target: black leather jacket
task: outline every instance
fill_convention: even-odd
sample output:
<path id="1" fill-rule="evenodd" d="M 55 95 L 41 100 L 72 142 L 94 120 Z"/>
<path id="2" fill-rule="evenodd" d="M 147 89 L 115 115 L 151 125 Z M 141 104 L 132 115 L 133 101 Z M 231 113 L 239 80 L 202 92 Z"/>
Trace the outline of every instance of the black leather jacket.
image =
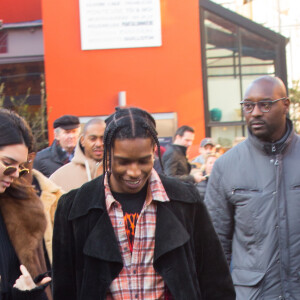
<path id="1" fill-rule="evenodd" d="M 190 182 L 194 183 L 194 177 L 191 175 L 189 175 L 191 170 L 191 166 L 188 161 L 186 155 L 187 148 L 184 146 L 173 144 L 169 146 L 168 147 L 162 158 L 164 169 L 166 175 L 172 177 L 176 177 L 184 181 Z"/>

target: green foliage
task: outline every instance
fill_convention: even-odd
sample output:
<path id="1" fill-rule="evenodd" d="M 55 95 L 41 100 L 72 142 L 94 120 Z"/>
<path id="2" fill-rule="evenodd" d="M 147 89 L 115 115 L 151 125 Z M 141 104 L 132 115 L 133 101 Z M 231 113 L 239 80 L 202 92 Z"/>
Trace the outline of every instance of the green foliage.
<path id="1" fill-rule="evenodd" d="M 36 146 L 36 150 L 38 151 L 48 146 L 48 135 L 47 122 L 46 101 L 45 92 L 44 75 L 41 75 L 41 103 L 38 109 L 33 109 L 28 103 L 28 99 L 30 95 L 31 88 L 28 88 L 25 96 L 20 98 L 10 97 L 10 104 L 8 108 L 16 112 L 26 120 L 31 128 L 35 139 Z M 4 83 L 0 83 L 0 107 L 4 107 L 5 94 L 4 93 Z"/>
<path id="2" fill-rule="evenodd" d="M 0 107 L 3 107 L 4 103 L 5 96 L 4 93 L 4 83 L 1 83 L 0 86 Z"/>
<path id="3" fill-rule="evenodd" d="M 293 85 L 292 88 L 289 89 L 289 97 L 291 102 L 290 107 L 290 118 L 292 121 L 294 125 L 295 131 L 298 133 L 300 133 L 300 82 L 298 79 L 297 81 L 293 81 Z"/>

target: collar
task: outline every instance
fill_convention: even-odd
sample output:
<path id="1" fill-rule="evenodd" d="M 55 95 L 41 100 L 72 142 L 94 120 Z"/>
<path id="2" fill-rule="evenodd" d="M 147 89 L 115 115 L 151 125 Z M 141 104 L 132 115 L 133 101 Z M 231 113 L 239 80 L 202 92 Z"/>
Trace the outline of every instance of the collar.
<path id="1" fill-rule="evenodd" d="M 52 158 L 64 164 L 68 162 L 69 162 L 69 158 L 66 151 L 60 146 L 58 141 L 56 140 L 54 140 L 51 146 L 51 148 Z"/>
<path id="2" fill-rule="evenodd" d="M 46 271 L 42 261 L 44 260 L 38 255 L 42 249 L 42 244 L 43 236 L 47 226 L 47 221 L 44 212 L 44 208 L 42 202 L 34 190 L 28 187 L 27 190 L 27 199 L 17 199 L 6 193 L 2 193 L 0 199 L 0 208 L 3 218 L 10 240 L 21 263 L 25 265 L 33 277 Z M 19 179 L 20 187 L 26 183 Z M 26 242 L 26 247 L 23 246 Z"/>
<path id="3" fill-rule="evenodd" d="M 80 138 L 79 138 L 76 145 L 74 152 L 74 156 L 72 160 L 73 163 L 80 164 L 84 165 L 87 158 L 84 153 L 84 151 L 80 143 Z"/>
<path id="4" fill-rule="evenodd" d="M 77 165 L 82 165 L 85 169 L 87 175 L 88 181 L 89 181 L 102 174 L 101 170 L 98 169 L 102 167 L 102 161 L 98 162 L 91 158 L 89 158 L 85 155 L 84 150 L 80 142 L 80 138 L 79 138 L 74 151 L 74 157 L 73 157 L 71 162 Z"/>
<path id="5" fill-rule="evenodd" d="M 84 184 L 81 188 L 71 191 L 67 194 L 70 198 L 74 198 L 72 204 L 68 218 L 69 220 L 73 220 L 87 214 L 90 210 L 95 209 L 106 211 L 105 193 L 104 186 L 104 174 L 95 179 Z M 171 178 L 163 175 L 158 176 L 155 170 L 152 171 L 150 181 L 154 178 L 153 190 L 151 189 L 153 200 L 157 201 L 160 203 L 165 202 L 176 201 L 188 203 L 195 203 L 201 201 L 197 189 L 190 183 L 185 183 L 178 179 Z M 157 179 L 157 185 L 154 183 Z M 152 177 L 153 173 L 155 177 Z"/>
<path id="6" fill-rule="evenodd" d="M 62 189 L 58 186 L 52 181 L 36 169 L 32 169 L 32 173 L 38 182 L 42 191 L 47 191 L 51 193 L 55 193 L 61 190 Z"/>
<path id="7" fill-rule="evenodd" d="M 294 136 L 293 125 L 290 119 L 286 119 L 287 128 L 286 132 L 282 138 L 280 140 L 273 143 L 268 142 L 264 142 L 260 140 L 256 137 L 248 130 L 248 138 L 253 145 L 257 148 L 264 152 L 268 155 L 275 155 L 283 153 L 291 141 L 293 136 Z"/>
<path id="8" fill-rule="evenodd" d="M 176 144 L 172 144 L 173 148 L 174 148 L 178 150 L 184 154 L 185 157 L 187 152 L 187 147 L 180 145 Z"/>
<path id="9" fill-rule="evenodd" d="M 153 201 L 166 202 L 170 201 L 165 190 L 160 178 L 157 173 L 153 168 L 149 179 L 149 181 L 148 190 L 146 200 L 146 204 L 148 205 Z M 106 173 L 104 177 L 104 185 L 105 193 L 106 205 L 106 209 L 109 210 L 110 209 L 112 204 L 116 201 L 113 196 L 109 185 L 108 178 L 108 174 Z"/>

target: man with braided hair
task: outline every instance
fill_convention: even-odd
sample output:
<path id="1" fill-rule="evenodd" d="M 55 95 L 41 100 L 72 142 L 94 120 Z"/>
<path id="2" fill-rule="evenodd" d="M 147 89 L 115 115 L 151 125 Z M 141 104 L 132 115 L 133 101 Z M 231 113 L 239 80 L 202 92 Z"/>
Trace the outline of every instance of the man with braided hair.
<path id="1" fill-rule="evenodd" d="M 149 113 L 137 108 L 117 108 L 116 112 L 107 118 L 104 139 L 103 175 L 62 196 L 58 204 L 55 220 L 53 246 L 53 288 L 55 300 L 144 299 L 225 300 L 235 299 L 235 294 L 227 264 L 219 241 L 204 205 L 192 184 L 157 174 L 153 167 L 155 146 L 159 149 L 155 121 Z"/>

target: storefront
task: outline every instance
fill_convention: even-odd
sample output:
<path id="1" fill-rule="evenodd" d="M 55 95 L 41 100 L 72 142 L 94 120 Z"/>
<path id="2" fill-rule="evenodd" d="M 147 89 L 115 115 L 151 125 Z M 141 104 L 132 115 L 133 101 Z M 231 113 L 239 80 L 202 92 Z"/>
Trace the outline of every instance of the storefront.
<path id="1" fill-rule="evenodd" d="M 231 146 L 233 138 L 246 135 L 245 125 L 241 112 L 239 103 L 248 83 L 256 77 L 267 74 L 279 76 L 287 83 L 285 49 L 286 39 L 279 35 L 208 0 L 175 1 L 171 0 L 150 0 L 126 1 L 135 17 L 150 11 L 145 5 L 159 3 L 160 36 L 155 43 L 135 46 L 96 47 L 82 46 L 85 33 L 81 23 L 83 14 L 82 7 L 83 3 L 93 3 L 95 17 L 88 16 L 87 21 L 97 19 L 96 13 L 99 6 L 106 7 L 108 16 L 115 9 L 122 10 L 121 1 L 96 0 L 92 1 L 74 0 L 31 0 L 27 3 L 33 11 L 40 11 L 36 16 L 24 15 L 22 20 L 3 20 L 0 39 L 0 83 L 5 82 L 9 96 L 23 95 L 29 87 L 32 91 L 32 104 L 40 104 L 42 96 L 39 89 L 45 68 L 49 133 L 50 141 L 53 137 L 52 126 L 54 119 L 64 114 L 78 115 L 83 122 L 94 116 L 107 116 L 120 104 L 140 107 L 153 113 L 158 122 L 158 130 L 161 137 L 172 136 L 178 126 L 189 125 L 195 128 L 196 139 L 190 155 L 197 155 L 197 150 L 200 140 L 205 136 L 212 136 L 216 142 L 226 147 Z M 157 20 L 153 14 L 144 15 L 154 19 L 146 22 L 135 22 L 139 25 L 148 25 Z M 24 42 L 25 47 L 13 43 L 14 32 L 19 34 L 15 42 Z M 21 0 L 10 1 L 10 8 L 18 9 L 17 3 Z M 122 23 L 127 28 L 135 23 L 128 21 Z M 98 22 L 94 27 L 107 26 Z M 109 32 L 106 27 L 106 34 L 110 39 Z M 116 22 L 108 26 L 116 26 Z M 130 38 L 138 39 L 136 35 Z"/>
<path id="2" fill-rule="evenodd" d="M 200 0 L 200 20 L 202 57 L 203 83 L 205 111 L 205 126 L 207 135 L 211 136 L 220 144 L 226 147 L 230 147 L 234 138 L 240 136 L 245 136 L 247 132 L 241 108 L 239 104 L 248 85 L 252 81 L 257 77 L 265 75 L 278 76 L 287 84 L 286 63 L 285 48 L 287 40 L 282 36 L 255 23 L 212 2 L 205 0 Z"/>

